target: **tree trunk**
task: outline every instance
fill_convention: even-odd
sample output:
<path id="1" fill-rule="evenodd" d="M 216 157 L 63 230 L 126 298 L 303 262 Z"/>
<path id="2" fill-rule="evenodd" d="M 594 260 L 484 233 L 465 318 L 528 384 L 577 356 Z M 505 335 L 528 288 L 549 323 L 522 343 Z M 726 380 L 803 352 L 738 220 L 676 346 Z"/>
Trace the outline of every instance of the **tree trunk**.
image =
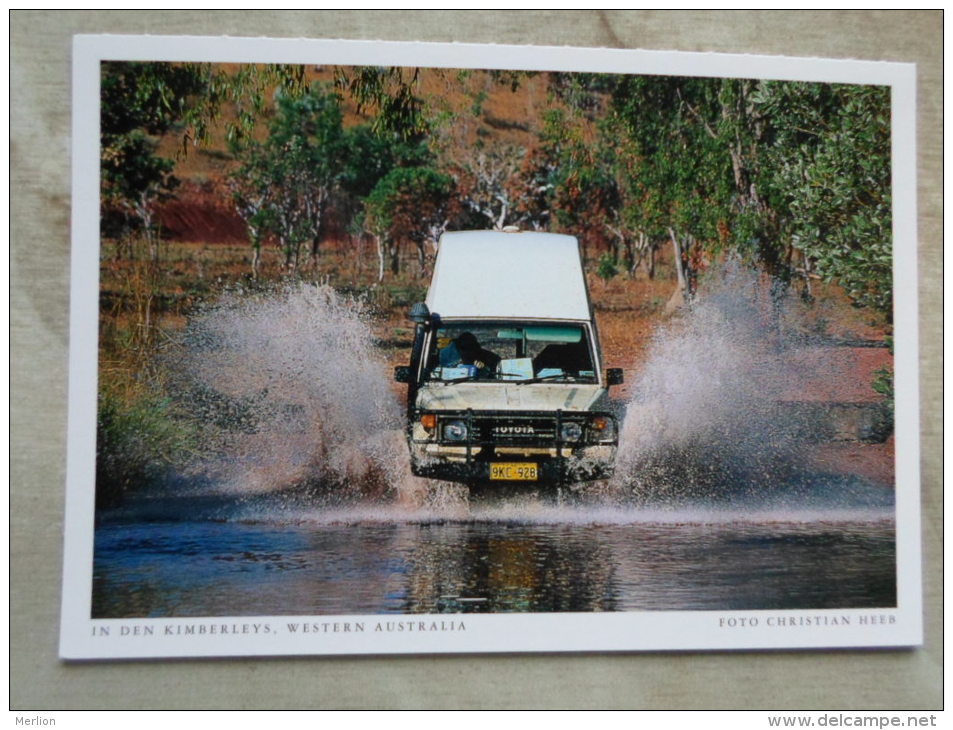
<path id="1" fill-rule="evenodd" d="M 674 256 L 677 278 L 677 286 L 675 291 L 667 304 L 664 310 L 666 314 L 670 314 L 679 308 L 683 306 L 689 301 L 688 280 L 685 270 L 682 254 L 682 247 L 673 229 L 669 228 L 670 239 L 673 246 Z"/>
<path id="2" fill-rule="evenodd" d="M 629 240 L 627 244 L 625 253 L 627 266 L 630 276 L 635 277 L 638 267 L 644 258 L 646 249 L 646 236 L 644 232 L 639 232 L 635 240 Z"/>
<path id="3" fill-rule="evenodd" d="M 419 240 L 415 241 L 417 252 L 419 275 L 425 277 L 427 262 L 426 241 L 422 236 Z"/>
<path id="4" fill-rule="evenodd" d="M 350 237 L 352 245 L 355 249 L 356 254 L 355 259 L 356 274 L 359 275 L 363 272 L 364 254 L 364 244 L 365 242 L 363 234 L 354 235 L 352 234 L 348 237 Z"/>
<path id="5" fill-rule="evenodd" d="M 324 223 L 323 216 L 320 209 L 316 220 L 315 231 L 311 243 L 310 255 L 313 263 L 316 263 L 319 252 L 320 244 L 324 234 Z"/>
<path id="6" fill-rule="evenodd" d="M 805 298 L 809 300 L 813 298 L 812 286 L 811 282 L 812 266 L 811 261 L 807 254 L 802 252 L 804 264 L 804 286 Z"/>
<path id="7" fill-rule="evenodd" d="M 312 239 L 309 253 L 312 264 L 316 263 L 319 254 L 320 240 L 318 236 L 314 236 Z"/>
<path id="8" fill-rule="evenodd" d="M 399 275 L 400 269 L 399 244 L 395 241 L 390 241 L 389 246 L 390 268 L 391 272 L 395 277 Z"/>
<path id="9" fill-rule="evenodd" d="M 284 267 L 288 272 L 292 272 L 295 270 L 297 261 L 296 248 L 298 248 L 283 237 L 279 237 L 279 244 L 284 254 Z"/>
<path id="10" fill-rule="evenodd" d="M 687 289 L 688 287 L 687 278 L 684 266 L 682 248 L 673 229 L 669 228 L 670 238 L 673 245 L 674 255 L 678 285 L 684 296 L 688 294 Z"/>
<path id="11" fill-rule="evenodd" d="M 385 257 L 385 244 L 381 235 L 374 235 L 374 237 L 376 244 L 378 256 L 378 273 L 377 282 L 378 284 L 382 283 L 384 276 L 386 255 Z"/>
<path id="12" fill-rule="evenodd" d="M 145 190 L 141 195 L 138 201 L 135 205 L 135 211 L 142 223 L 142 227 L 148 247 L 150 259 L 153 264 L 157 265 L 159 261 L 158 233 L 155 229 L 153 222 L 154 216 L 149 204 L 149 190 Z"/>
<path id="13" fill-rule="evenodd" d="M 505 224 L 506 217 L 508 212 L 508 206 L 505 200 L 502 204 L 502 209 L 498 218 L 495 223 L 498 230 L 502 230 Z"/>
<path id="14" fill-rule="evenodd" d="M 151 264 L 158 265 L 160 259 L 159 242 L 159 237 L 158 232 L 153 224 L 153 218 L 150 212 L 143 215 L 144 231 L 148 245 Z"/>
<path id="15" fill-rule="evenodd" d="M 261 255 L 261 247 L 260 242 L 256 242 L 252 244 L 252 252 L 251 271 L 253 280 L 257 280 L 259 276 L 259 271 Z"/>

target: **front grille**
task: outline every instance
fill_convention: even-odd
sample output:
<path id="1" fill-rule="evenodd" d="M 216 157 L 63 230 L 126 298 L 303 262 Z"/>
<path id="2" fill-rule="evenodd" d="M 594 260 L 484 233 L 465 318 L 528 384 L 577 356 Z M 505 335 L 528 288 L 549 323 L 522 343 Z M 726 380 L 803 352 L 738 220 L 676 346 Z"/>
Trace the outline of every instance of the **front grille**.
<path id="1" fill-rule="evenodd" d="M 413 439 L 415 443 L 438 443 L 445 446 L 478 447 L 508 446 L 554 448 L 600 444 L 617 445 L 618 423 L 614 416 L 605 412 L 525 412 L 515 413 L 511 411 L 431 411 L 437 418 L 436 428 L 428 430 L 430 435 Z M 581 425 L 581 439 L 566 441 L 559 437 L 566 423 L 575 423 Z M 612 425 L 604 432 L 592 430 L 591 424 L 594 417 L 608 418 Z M 465 427 L 467 436 L 460 438 L 462 428 L 447 428 L 456 421 Z M 424 416 L 424 412 L 416 412 L 412 418 L 417 422 Z M 457 438 L 447 437 L 448 429 L 457 433 Z"/>
<path id="2" fill-rule="evenodd" d="M 472 421 L 473 432 L 472 439 L 479 442 L 491 442 L 499 444 L 534 444 L 551 443 L 556 439 L 556 418 L 486 418 L 474 417 Z"/>
<path id="3" fill-rule="evenodd" d="M 559 412 L 555 415 L 551 413 L 515 414 L 508 412 L 489 413 L 485 412 L 458 412 L 440 416 L 437 432 L 439 443 L 451 445 L 551 447 L 564 443 L 559 437 L 561 425 L 570 422 L 578 423 L 586 431 L 588 414 L 574 413 L 570 415 Z M 444 437 L 444 425 L 455 420 L 466 424 L 469 437 L 465 440 L 452 440 Z"/>

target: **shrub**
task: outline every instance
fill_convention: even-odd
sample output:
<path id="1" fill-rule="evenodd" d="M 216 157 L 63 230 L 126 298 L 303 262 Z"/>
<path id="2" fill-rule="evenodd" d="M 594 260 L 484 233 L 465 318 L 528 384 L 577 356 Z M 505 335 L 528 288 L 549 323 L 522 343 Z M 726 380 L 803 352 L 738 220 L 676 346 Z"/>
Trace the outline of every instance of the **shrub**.
<path id="1" fill-rule="evenodd" d="M 173 464 L 182 463 L 194 449 L 198 429 L 195 423 L 177 414 L 172 400 L 151 389 L 143 391 L 132 388 L 124 388 L 115 383 L 108 383 L 100 388 L 98 399 L 96 463 L 96 508 L 116 506 L 121 503 L 127 492 L 159 482 L 165 477 Z"/>

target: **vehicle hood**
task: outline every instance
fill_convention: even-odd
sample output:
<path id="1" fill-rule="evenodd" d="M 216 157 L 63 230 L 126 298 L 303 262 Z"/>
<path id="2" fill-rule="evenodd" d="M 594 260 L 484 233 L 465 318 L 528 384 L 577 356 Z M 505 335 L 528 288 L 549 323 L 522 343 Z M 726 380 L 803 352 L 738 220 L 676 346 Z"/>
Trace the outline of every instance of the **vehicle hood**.
<path id="1" fill-rule="evenodd" d="M 587 411 L 599 406 L 605 398 L 606 390 L 595 384 L 554 384 L 540 383 L 521 385 L 513 383 L 461 383 L 453 385 L 434 384 L 421 387 L 416 398 L 417 407 L 424 410 L 472 410 L 555 411 Z"/>

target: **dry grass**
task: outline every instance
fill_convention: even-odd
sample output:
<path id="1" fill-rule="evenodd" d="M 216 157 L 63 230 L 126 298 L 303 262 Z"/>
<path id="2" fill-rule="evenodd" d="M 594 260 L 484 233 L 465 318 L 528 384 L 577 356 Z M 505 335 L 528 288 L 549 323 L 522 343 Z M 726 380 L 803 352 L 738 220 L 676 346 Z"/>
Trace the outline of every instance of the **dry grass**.
<path id="1" fill-rule="evenodd" d="M 420 272 L 414 261 L 405 261 L 401 275 L 377 285 L 375 252 L 369 244 L 352 244 L 346 240 L 326 243 L 315 261 L 305 260 L 293 277 L 283 269 L 281 253 L 271 246 L 262 251 L 258 280 L 251 276 L 251 246 L 238 244 L 163 242 L 158 263 L 150 261 L 143 243 L 132 247 L 132 257 L 117 257 L 115 242 L 105 241 L 101 265 L 101 353 L 105 363 L 115 362 L 142 368 L 168 332 L 180 329 L 191 311 L 201 303 L 215 300 L 224 292 L 239 286 L 251 289 L 267 287 L 292 279 L 324 283 L 365 302 L 372 316 L 372 326 L 387 355 L 399 356 L 405 343 L 409 348 L 410 327 L 405 315 L 409 305 L 425 297 L 429 272 Z M 656 327 L 667 318 L 667 305 L 677 289 L 672 264 L 664 250 L 660 254 L 655 277 L 650 280 L 641 269 L 634 276 L 618 275 L 606 282 L 590 272 L 588 280 L 607 365 L 637 370 Z M 806 327 L 826 336 L 844 339 L 878 339 L 884 335 L 885 324 L 865 310 L 853 308 L 836 286 L 813 286 L 814 301 L 798 314 Z"/>

